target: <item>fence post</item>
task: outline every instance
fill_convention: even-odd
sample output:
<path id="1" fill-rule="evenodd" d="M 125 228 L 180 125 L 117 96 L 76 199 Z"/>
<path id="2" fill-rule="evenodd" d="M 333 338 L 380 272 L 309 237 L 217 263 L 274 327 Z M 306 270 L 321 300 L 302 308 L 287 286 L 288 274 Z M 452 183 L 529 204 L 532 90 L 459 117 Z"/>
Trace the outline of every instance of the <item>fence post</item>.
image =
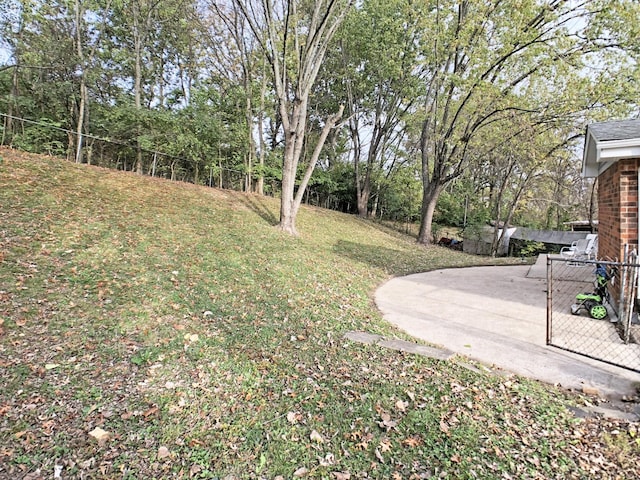
<path id="1" fill-rule="evenodd" d="M 621 273 L 620 277 L 621 281 L 620 289 L 619 308 L 619 313 L 618 317 L 621 322 L 624 334 L 625 335 L 624 331 L 627 327 L 626 324 L 628 305 L 626 292 L 627 286 L 627 279 L 628 271 L 627 262 L 629 259 L 629 249 L 628 243 L 624 245 L 623 261 L 621 267 Z"/>
<path id="2" fill-rule="evenodd" d="M 154 151 L 152 167 L 152 172 L 151 176 L 154 177 L 155 177 L 156 170 L 157 156 L 157 152 Z"/>
<path id="3" fill-rule="evenodd" d="M 625 290 L 628 288 L 629 292 L 623 291 L 624 299 L 623 305 L 624 305 L 622 318 L 621 316 L 623 331 L 623 340 L 624 344 L 628 345 L 630 341 L 631 327 L 632 318 L 635 305 L 635 301 L 638 278 L 637 265 L 636 267 L 637 257 L 637 252 L 634 248 L 630 253 L 629 249 L 629 245 L 625 245 L 625 262 L 628 266 L 625 265 L 624 284 L 629 283 Z"/>

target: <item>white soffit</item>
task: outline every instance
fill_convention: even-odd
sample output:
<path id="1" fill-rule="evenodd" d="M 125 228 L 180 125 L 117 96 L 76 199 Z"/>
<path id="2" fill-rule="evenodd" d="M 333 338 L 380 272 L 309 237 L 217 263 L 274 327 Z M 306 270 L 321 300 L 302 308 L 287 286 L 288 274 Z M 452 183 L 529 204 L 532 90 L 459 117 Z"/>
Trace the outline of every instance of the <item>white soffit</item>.
<path id="1" fill-rule="evenodd" d="M 582 177 L 596 177 L 617 161 L 629 158 L 640 158 L 640 119 L 614 121 L 594 123 L 587 126 L 583 156 Z"/>
<path id="2" fill-rule="evenodd" d="M 596 162 L 613 161 L 628 158 L 635 158 L 640 157 L 640 139 L 630 139 L 626 140 L 596 142 Z"/>

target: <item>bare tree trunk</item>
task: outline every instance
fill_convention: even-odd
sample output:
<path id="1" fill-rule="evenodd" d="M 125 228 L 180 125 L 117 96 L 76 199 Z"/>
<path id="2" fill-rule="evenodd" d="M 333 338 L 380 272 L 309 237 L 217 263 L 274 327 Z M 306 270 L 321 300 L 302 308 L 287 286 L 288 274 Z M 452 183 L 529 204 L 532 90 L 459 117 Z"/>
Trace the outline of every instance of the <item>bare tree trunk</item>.
<path id="1" fill-rule="evenodd" d="M 288 203 L 291 207 L 286 216 L 281 216 L 280 228 L 285 231 L 294 235 L 298 235 L 295 226 L 295 220 L 309 181 L 314 170 L 327 137 L 329 133 L 335 126 L 337 122 L 342 116 L 344 106 L 341 105 L 338 112 L 328 118 L 322 130 L 313 153 L 297 191 L 295 197 L 292 202 Z M 295 172 L 292 179 L 295 183 Z"/>
<path id="2" fill-rule="evenodd" d="M 374 195 L 373 205 L 372 206 L 371 211 L 370 213 L 372 218 L 375 218 L 377 214 L 378 210 L 380 195 L 380 187 L 379 183 L 376 187 L 376 191 Z"/>
<path id="3" fill-rule="evenodd" d="M 98 34 L 94 40 L 94 44 L 86 56 L 82 42 L 82 36 L 84 31 L 83 22 L 84 10 L 81 9 L 81 0 L 75 0 L 74 7 L 74 11 L 76 30 L 76 52 L 78 56 L 78 61 L 80 69 L 80 99 L 76 129 L 76 150 L 75 159 L 76 163 L 81 163 L 82 159 L 82 150 L 84 146 L 84 140 L 83 135 L 86 129 L 85 126 L 89 121 L 89 95 L 87 82 L 89 65 L 95 56 L 96 51 L 98 47 L 99 39 L 102 35 L 102 29 L 98 32 L 93 32 Z M 105 12 L 110 8 L 111 3 L 109 0 L 105 6 Z"/>
<path id="4" fill-rule="evenodd" d="M 433 243 L 432 227 L 433 217 L 439 196 L 443 188 L 443 187 L 436 184 L 430 183 L 423 188 L 423 199 L 421 215 L 421 222 L 418 237 L 418 243 L 425 244 L 429 244 Z"/>
<path id="5" fill-rule="evenodd" d="M 296 99 L 293 103 L 293 108 L 291 119 L 288 118 L 288 114 L 285 102 L 281 102 L 280 108 L 283 119 L 283 123 L 285 130 L 285 146 L 282 171 L 282 186 L 280 216 L 280 221 L 278 225 L 280 229 L 293 235 L 297 235 L 297 231 L 295 227 L 295 218 L 297 211 L 295 207 L 295 184 L 297 169 L 303 146 L 306 123 L 307 99 Z"/>
<path id="6" fill-rule="evenodd" d="M 258 134 L 260 150 L 259 155 L 259 160 L 260 172 L 257 179 L 256 192 L 260 195 L 264 195 L 264 177 L 265 155 L 265 149 L 266 147 L 264 137 L 264 119 L 265 101 L 267 85 L 266 62 L 265 60 L 263 67 L 261 92 L 260 97 L 260 105 L 257 123 L 259 129 Z"/>
<path id="7" fill-rule="evenodd" d="M 253 165 L 254 153 L 256 149 L 252 131 L 253 123 L 253 119 L 252 104 L 250 94 L 247 94 L 246 99 L 245 113 L 246 117 L 248 141 L 249 145 L 246 163 L 245 184 L 245 192 L 253 192 L 253 181 L 252 177 L 253 173 Z M 245 88 L 248 90 L 251 88 L 247 85 Z M 248 79 L 244 81 L 248 84 Z"/>
<path id="8" fill-rule="evenodd" d="M 135 109 L 139 117 L 142 108 L 141 103 L 141 41 L 138 34 L 135 41 L 135 70 L 134 87 Z M 136 118 L 136 172 L 141 175 L 143 173 L 142 158 L 142 150 L 140 140 L 141 130 L 140 119 Z"/>
<path id="9" fill-rule="evenodd" d="M 298 15 L 297 8 L 304 3 L 297 0 L 286 0 L 279 2 L 264 0 L 259 5 L 249 0 L 233 0 L 246 19 L 254 36 L 259 43 L 272 70 L 276 94 L 284 132 L 285 145 L 282 172 L 282 185 L 279 229 L 296 236 L 295 219 L 303 194 L 327 135 L 338 119 L 333 115 L 326 123 L 299 189 L 295 193 L 295 179 L 304 141 L 308 110 L 308 100 L 330 41 L 355 0 L 335 1 L 318 1 L 303 5 L 308 15 Z"/>
<path id="10" fill-rule="evenodd" d="M 76 130 L 76 148 L 75 163 L 81 163 L 82 155 L 83 137 L 82 137 L 84 122 L 86 91 L 86 68 L 84 60 L 84 54 L 82 46 L 82 16 L 81 16 L 79 0 L 75 0 L 74 7 L 76 30 L 76 51 L 81 70 L 80 77 L 80 103 L 78 109 L 78 116 Z"/>
<path id="11" fill-rule="evenodd" d="M 140 139 L 142 131 L 140 116 L 142 109 L 142 59 L 144 42 L 150 28 L 151 20 L 153 16 L 153 11 L 157 4 L 150 7 L 146 14 L 146 18 L 142 22 L 141 2 L 137 0 L 132 3 L 134 54 L 134 103 L 137 116 L 136 121 L 136 160 L 135 171 L 142 176 L 143 168 L 142 149 Z"/>
<path id="12" fill-rule="evenodd" d="M 4 145 L 7 139 L 6 136 L 8 132 L 9 135 L 9 145 L 12 145 L 14 136 L 13 133 L 13 117 L 18 115 L 17 99 L 19 94 L 19 83 L 18 75 L 21 62 L 22 48 L 22 43 L 24 27 L 22 17 L 20 17 L 18 28 L 16 44 L 14 50 L 15 66 L 14 64 L 11 80 L 11 86 L 7 110 L 7 116 L 3 117 L 5 118 L 2 140 L 0 144 Z"/>
<path id="13" fill-rule="evenodd" d="M 364 184 L 359 189 L 359 193 L 357 196 L 357 202 L 358 216 L 365 219 L 368 215 L 368 205 L 370 194 L 370 184 L 366 178 Z"/>
<path id="14" fill-rule="evenodd" d="M 86 153 L 87 163 L 88 165 L 92 165 L 93 157 L 93 150 L 94 140 L 91 140 L 88 144 L 86 148 Z"/>

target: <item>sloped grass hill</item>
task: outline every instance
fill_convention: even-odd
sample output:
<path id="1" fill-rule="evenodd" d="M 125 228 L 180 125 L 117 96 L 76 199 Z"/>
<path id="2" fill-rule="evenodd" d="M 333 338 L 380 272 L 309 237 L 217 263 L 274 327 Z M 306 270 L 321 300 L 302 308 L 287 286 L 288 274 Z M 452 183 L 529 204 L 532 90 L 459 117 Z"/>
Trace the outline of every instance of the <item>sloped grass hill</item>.
<path id="1" fill-rule="evenodd" d="M 0 479 L 23 479 L 312 478 L 637 478 L 639 448 L 634 425 L 594 419 L 578 421 L 568 413 L 566 406 L 583 400 L 558 390 L 517 378 L 506 379 L 473 372 L 452 362 L 442 362 L 345 341 L 343 333 L 353 330 L 404 337 L 384 322 L 371 300 L 375 288 L 388 277 L 439 268 L 477 264 L 484 260 L 437 247 L 421 248 L 411 239 L 367 221 L 321 209 L 302 208 L 298 218 L 299 239 L 276 230 L 278 200 L 143 177 L 2 149 L 0 158 Z"/>

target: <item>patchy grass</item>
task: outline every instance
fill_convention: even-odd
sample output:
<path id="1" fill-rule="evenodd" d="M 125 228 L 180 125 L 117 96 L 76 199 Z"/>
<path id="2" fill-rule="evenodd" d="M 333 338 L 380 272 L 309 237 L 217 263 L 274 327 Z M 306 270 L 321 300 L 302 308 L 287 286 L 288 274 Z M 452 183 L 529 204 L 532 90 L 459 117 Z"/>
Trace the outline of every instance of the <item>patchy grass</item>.
<path id="1" fill-rule="evenodd" d="M 360 330 L 404 339 L 404 335 L 385 323 L 371 301 L 374 288 L 390 276 L 441 268 L 475 265 L 487 260 L 436 247 L 422 248 L 410 238 L 376 224 L 326 210 L 302 208 L 297 224 L 302 237 L 293 239 L 275 229 L 278 202 L 272 199 L 175 183 L 1 150 L 0 173 L 0 436 L 0 478 L 52 479 L 58 470 L 64 479 L 243 478 L 251 479 L 298 478 L 638 478 L 638 425 L 594 419 L 576 421 L 565 408 L 582 400 L 554 388 L 514 377 L 508 379 L 472 372 L 454 363 L 432 360 L 343 340 L 345 331 Z"/>

